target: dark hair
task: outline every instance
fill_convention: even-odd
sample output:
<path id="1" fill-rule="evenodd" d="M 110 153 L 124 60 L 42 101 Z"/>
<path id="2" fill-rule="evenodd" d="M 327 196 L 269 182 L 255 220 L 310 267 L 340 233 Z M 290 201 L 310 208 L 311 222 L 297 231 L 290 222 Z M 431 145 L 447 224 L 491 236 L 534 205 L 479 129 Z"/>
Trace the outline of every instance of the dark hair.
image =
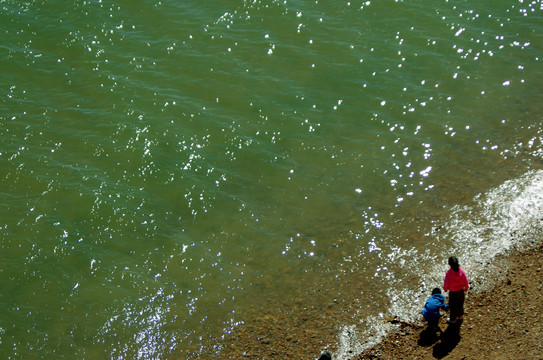
<path id="1" fill-rule="evenodd" d="M 435 287 L 432 291 L 432 295 L 439 294 L 441 294 L 441 289 L 436 287 L 436 289 Z"/>
<path id="2" fill-rule="evenodd" d="M 459 263 L 458 259 L 454 256 L 453 256 L 449 258 L 448 262 L 451 267 L 454 271 L 459 271 Z"/>

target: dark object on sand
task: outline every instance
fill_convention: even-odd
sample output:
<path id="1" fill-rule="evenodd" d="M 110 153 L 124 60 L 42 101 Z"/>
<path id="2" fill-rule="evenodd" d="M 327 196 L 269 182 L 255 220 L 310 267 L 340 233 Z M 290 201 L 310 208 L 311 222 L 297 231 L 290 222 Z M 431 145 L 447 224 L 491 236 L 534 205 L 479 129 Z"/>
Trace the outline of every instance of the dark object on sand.
<path id="1" fill-rule="evenodd" d="M 324 352 L 326 353 L 321 354 L 320 358 L 317 360 L 332 360 L 331 354 L 328 352 Z"/>

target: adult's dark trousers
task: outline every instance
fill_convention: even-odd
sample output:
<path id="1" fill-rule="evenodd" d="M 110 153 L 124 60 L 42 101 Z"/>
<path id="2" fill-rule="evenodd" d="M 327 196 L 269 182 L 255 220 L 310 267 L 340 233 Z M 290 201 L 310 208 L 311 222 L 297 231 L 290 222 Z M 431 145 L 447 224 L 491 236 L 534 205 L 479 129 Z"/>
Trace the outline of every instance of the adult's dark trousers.
<path id="1" fill-rule="evenodd" d="M 449 303 L 450 315 L 450 319 L 454 321 L 459 317 L 464 316 L 464 308 L 465 292 L 463 289 L 458 291 L 449 291 Z"/>

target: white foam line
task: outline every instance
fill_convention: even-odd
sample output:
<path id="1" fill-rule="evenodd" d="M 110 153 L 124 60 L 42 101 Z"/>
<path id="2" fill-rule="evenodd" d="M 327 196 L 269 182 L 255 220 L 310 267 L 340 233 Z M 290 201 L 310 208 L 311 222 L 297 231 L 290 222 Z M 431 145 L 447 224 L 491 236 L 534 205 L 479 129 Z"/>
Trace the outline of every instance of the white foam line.
<path id="1" fill-rule="evenodd" d="M 389 310 L 389 315 L 397 315 L 404 321 L 417 321 L 421 308 L 428 295 L 428 286 L 441 285 L 447 268 L 446 261 L 449 255 L 456 255 L 461 261 L 461 265 L 473 279 L 487 270 L 488 264 L 498 255 L 506 252 L 514 247 L 528 246 L 531 241 L 539 241 L 543 216 L 543 170 L 529 172 L 517 179 L 510 180 L 497 187 L 475 197 L 473 206 L 456 206 L 451 209 L 449 218 L 444 221 L 440 231 L 434 234 L 438 243 L 446 239 L 453 242 L 452 248 L 444 249 L 441 259 L 432 258 L 427 254 L 408 251 L 403 259 L 407 268 L 420 268 L 421 263 L 433 265 L 426 266 L 421 275 L 421 289 L 404 289 L 397 287 L 390 289 L 391 306 Z M 334 359 L 341 360 L 348 359 L 379 342 L 393 327 L 382 319 L 372 318 L 364 319 L 364 324 L 368 326 L 368 330 L 362 331 L 354 324 L 343 326 L 338 339 L 338 349 L 334 354 Z"/>

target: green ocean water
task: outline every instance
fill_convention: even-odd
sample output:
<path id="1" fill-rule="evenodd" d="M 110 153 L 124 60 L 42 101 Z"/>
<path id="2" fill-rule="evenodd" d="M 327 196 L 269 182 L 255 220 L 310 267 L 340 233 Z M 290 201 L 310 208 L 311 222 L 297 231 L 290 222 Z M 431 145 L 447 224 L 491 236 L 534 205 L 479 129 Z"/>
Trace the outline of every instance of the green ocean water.
<path id="1" fill-rule="evenodd" d="M 0 1 L 0 235 L 0 357 L 8 359 L 59 358 L 104 359 L 210 358 L 219 351 L 218 343 L 261 310 L 283 313 L 331 297 L 348 300 L 358 308 L 342 326 L 364 328 L 361 321 L 399 312 L 407 318 L 418 315 L 421 287 L 439 282 L 445 259 L 453 252 L 459 254 L 466 268 L 476 275 L 481 257 L 489 258 L 522 240 L 511 234 L 530 232 L 543 214 L 543 4 L 539 1 L 261 1 Z M 363 346 L 365 339 L 336 340 L 339 359 L 347 348 Z"/>

